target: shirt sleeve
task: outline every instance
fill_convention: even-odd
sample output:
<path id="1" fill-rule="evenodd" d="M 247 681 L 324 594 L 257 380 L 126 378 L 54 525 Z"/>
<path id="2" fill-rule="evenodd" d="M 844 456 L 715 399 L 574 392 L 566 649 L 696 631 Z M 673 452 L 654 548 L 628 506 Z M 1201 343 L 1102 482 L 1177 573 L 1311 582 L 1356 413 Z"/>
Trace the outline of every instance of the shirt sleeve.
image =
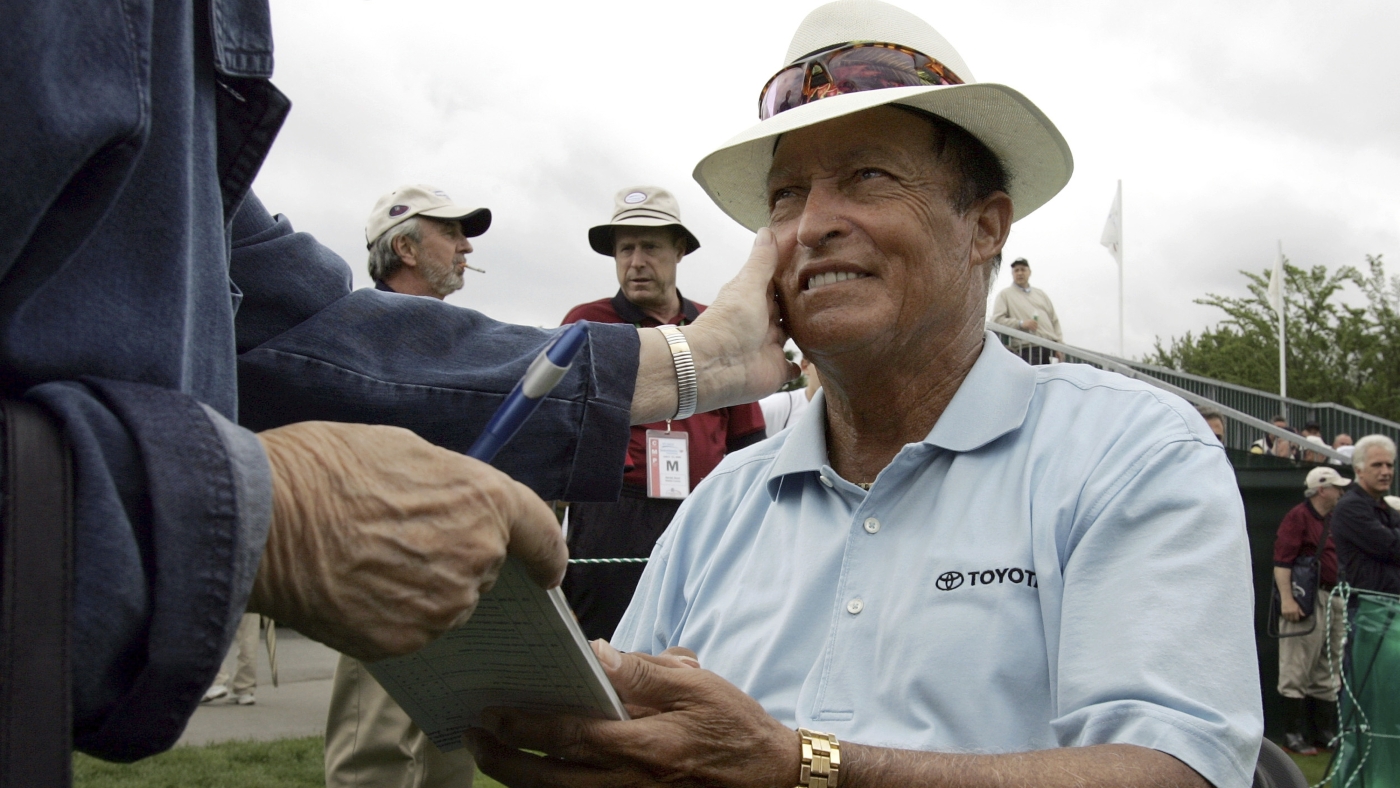
<path id="1" fill-rule="evenodd" d="M 478 312 L 432 299 L 366 289 L 350 291 L 348 265 L 309 235 L 295 232 L 284 216 L 273 218 L 251 194 L 235 221 L 232 274 L 244 295 L 237 319 L 240 424 L 259 431 L 310 419 L 407 427 L 434 444 L 465 452 L 555 331 L 499 323 Z M 593 323 L 589 329 L 589 341 L 571 369 L 493 464 L 546 498 L 580 501 L 613 501 L 619 494 L 626 457 L 639 345 L 634 327 Z"/>
<path id="2" fill-rule="evenodd" d="M 81 382 L 50 382 L 31 389 L 26 396 L 58 417 L 72 450 L 75 485 L 75 578 L 72 634 L 74 747 L 111 760 L 130 761 L 173 747 L 219 667 L 246 605 L 271 519 L 271 473 L 258 438 L 185 394 L 151 385 L 88 378 Z"/>
<path id="3" fill-rule="evenodd" d="M 1281 567 L 1292 567 L 1300 552 L 1306 523 L 1298 516 L 1298 512 L 1296 508 L 1289 511 L 1280 524 L 1277 534 L 1274 550 L 1274 565 Z"/>
<path id="4" fill-rule="evenodd" d="M 1049 337 L 1054 341 L 1059 342 L 1063 342 L 1063 336 L 1057 314 L 1053 305 L 1047 296 L 1046 298 L 1048 307 L 1047 310 L 1051 320 L 1051 324 L 1053 328 L 1053 336 Z"/>
<path id="5" fill-rule="evenodd" d="M 1019 328 L 1019 321 L 1010 315 L 1010 311 L 1009 302 L 1005 290 L 1001 290 L 995 298 L 992 313 L 992 321 L 998 324 L 1013 328 Z"/>
<path id="6" fill-rule="evenodd" d="M 1116 456 L 1102 482 L 1091 482 L 1067 540 L 1059 611 L 1048 611 L 1059 629 L 1052 661 L 1058 716 L 1050 722 L 1062 747 L 1125 742 L 1166 752 L 1187 764 L 1218 788 L 1249 787 L 1264 728 L 1254 635 L 1250 555 L 1241 499 L 1223 450 L 1200 439 L 1156 441 L 1141 451 Z"/>

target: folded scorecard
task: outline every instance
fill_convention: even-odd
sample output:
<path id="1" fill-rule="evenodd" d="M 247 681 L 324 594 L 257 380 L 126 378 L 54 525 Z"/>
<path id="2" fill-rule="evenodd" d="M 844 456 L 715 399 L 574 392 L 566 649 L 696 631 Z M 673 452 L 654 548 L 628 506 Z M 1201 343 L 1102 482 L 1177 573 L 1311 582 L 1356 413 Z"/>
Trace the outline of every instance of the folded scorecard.
<path id="1" fill-rule="evenodd" d="M 469 621 L 413 654 L 369 663 L 365 666 L 442 752 L 462 747 L 462 733 L 478 724 L 481 710 L 495 706 L 614 719 L 627 719 L 626 712 L 582 633 L 558 587 L 545 592 L 531 579 L 517 559 L 508 557 L 493 588 L 483 596 Z"/>

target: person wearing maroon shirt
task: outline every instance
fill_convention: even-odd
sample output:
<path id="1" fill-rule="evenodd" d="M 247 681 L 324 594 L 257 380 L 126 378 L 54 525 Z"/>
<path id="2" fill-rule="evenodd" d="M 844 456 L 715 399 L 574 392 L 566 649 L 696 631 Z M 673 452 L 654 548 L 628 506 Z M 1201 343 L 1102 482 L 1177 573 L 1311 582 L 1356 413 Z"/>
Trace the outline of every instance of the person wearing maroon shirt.
<path id="1" fill-rule="evenodd" d="M 1317 600 L 1313 614 L 1307 617 L 1294 598 L 1292 573 L 1296 561 L 1302 556 L 1316 556 L 1324 528 L 1345 487 L 1352 483 L 1328 466 L 1312 469 L 1305 479 L 1305 501 L 1292 508 L 1279 525 L 1274 551 L 1274 576 L 1280 595 L 1279 693 L 1284 699 L 1287 724 L 1284 747 L 1302 755 L 1317 754 L 1317 746 L 1328 746 L 1336 731 L 1332 713 L 1338 693 L 1346 610 L 1339 596 L 1329 596 L 1338 579 L 1338 565 L 1334 541 L 1330 532 L 1321 554 Z"/>
<path id="2" fill-rule="evenodd" d="M 616 503 L 572 503 L 568 512 L 568 546 L 572 558 L 646 558 L 678 509 L 683 495 L 649 485 L 647 461 L 647 432 L 651 430 L 685 434 L 688 450 L 688 493 L 716 467 L 726 454 L 765 439 L 765 425 L 759 405 L 752 403 L 693 415 L 687 419 L 632 426 L 621 495 Z M 598 253 L 615 258 L 619 290 L 614 296 L 573 307 L 562 321 L 565 325 L 581 320 L 608 323 L 630 323 L 639 328 L 669 324 L 682 326 L 694 321 L 706 307 L 683 297 L 676 286 L 676 271 L 681 258 L 699 248 L 699 240 L 681 224 L 678 204 L 670 193 L 658 187 L 638 186 L 617 192 L 612 222 L 589 229 L 590 246 Z M 587 638 L 610 638 L 630 601 L 644 568 L 643 562 L 620 564 L 571 564 L 562 586 Z"/>

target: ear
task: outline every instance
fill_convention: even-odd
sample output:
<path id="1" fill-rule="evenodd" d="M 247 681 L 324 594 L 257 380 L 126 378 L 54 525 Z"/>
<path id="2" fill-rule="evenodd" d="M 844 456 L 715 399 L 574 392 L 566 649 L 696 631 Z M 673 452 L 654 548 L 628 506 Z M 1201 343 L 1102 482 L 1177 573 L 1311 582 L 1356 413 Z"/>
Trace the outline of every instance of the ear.
<path id="1" fill-rule="evenodd" d="M 405 235 L 400 234 L 391 241 L 391 247 L 403 265 L 410 267 L 416 267 L 416 250 L 411 239 Z"/>
<path id="2" fill-rule="evenodd" d="M 991 261 L 1001 250 L 1008 238 L 1013 216 L 1013 208 L 1011 198 L 1004 192 L 996 191 L 969 210 L 968 215 L 973 221 L 973 236 L 970 264 L 981 267 Z"/>

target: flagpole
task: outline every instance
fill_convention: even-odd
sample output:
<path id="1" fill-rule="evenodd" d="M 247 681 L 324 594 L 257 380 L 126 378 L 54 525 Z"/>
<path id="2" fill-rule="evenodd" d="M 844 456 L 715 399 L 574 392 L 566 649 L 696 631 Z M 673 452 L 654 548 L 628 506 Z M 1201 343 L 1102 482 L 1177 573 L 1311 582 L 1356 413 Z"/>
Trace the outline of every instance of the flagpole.
<path id="1" fill-rule="evenodd" d="M 1279 295 L 1278 326 L 1279 336 L 1278 340 L 1279 352 L 1281 411 L 1286 413 L 1287 386 L 1286 363 L 1286 276 L 1285 267 L 1280 238 L 1278 244 L 1278 264 L 1277 269 L 1280 279 L 1277 284 Z"/>
<path id="2" fill-rule="evenodd" d="M 1124 331 L 1124 310 L 1123 261 L 1122 224 L 1121 193 L 1121 178 L 1118 182 L 1119 218 L 1119 228 L 1120 236 L 1118 261 L 1118 289 L 1119 323 L 1119 358 L 1125 358 Z"/>

